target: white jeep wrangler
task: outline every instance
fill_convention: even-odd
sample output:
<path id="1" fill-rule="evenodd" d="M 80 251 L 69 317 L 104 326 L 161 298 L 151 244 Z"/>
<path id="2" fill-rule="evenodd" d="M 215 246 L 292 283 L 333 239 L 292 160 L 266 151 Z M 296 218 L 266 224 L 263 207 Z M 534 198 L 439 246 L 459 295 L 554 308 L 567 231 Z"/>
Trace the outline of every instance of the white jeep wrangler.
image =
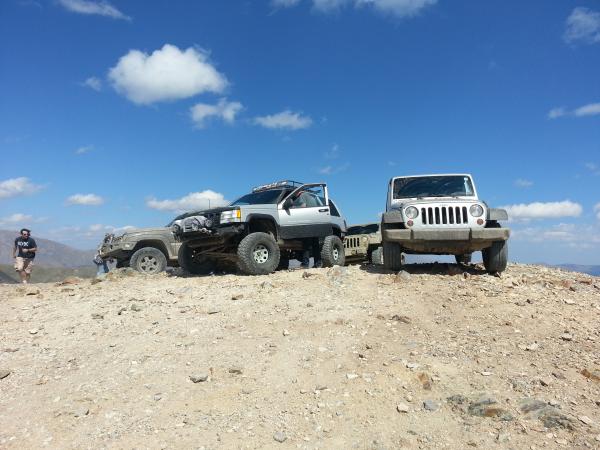
<path id="1" fill-rule="evenodd" d="M 479 199 L 472 177 L 467 174 L 443 174 L 439 175 L 404 176 L 392 178 L 389 182 L 386 209 L 382 217 L 381 231 L 382 235 L 384 264 L 389 269 L 398 271 L 404 262 L 403 253 L 412 254 L 420 254 L 455 255 L 457 263 L 468 264 L 474 251 L 481 251 L 485 268 L 489 273 L 502 272 L 507 267 L 509 229 L 501 226 L 499 221 L 508 219 L 508 213 L 502 209 L 491 208 L 484 202 Z"/>

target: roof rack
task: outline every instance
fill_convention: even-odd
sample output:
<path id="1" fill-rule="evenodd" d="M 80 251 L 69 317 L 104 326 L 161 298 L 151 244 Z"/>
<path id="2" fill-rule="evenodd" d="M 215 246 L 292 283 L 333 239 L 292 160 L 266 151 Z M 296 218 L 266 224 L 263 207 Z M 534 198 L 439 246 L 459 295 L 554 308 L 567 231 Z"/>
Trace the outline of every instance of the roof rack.
<path id="1" fill-rule="evenodd" d="M 305 184 L 305 183 L 289 180 L 284 180 L 262 185 L 253 188 L 251 192 L 258 192 L 272 189 L 291 188 L 296 188 L 301 186 Z"/>

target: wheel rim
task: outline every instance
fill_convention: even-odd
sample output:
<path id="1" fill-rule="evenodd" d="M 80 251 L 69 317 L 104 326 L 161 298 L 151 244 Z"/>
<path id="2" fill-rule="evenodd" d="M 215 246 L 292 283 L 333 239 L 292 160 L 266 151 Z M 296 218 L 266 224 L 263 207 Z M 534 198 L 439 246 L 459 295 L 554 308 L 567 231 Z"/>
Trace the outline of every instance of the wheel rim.
<path id="1" fill-rule="evenodd" d="M 334 260 L 337 261 L 339 259 L 339 255 L 340 253 L 338 248 L 337 246 L 332 249 L 332 255 Z"/>
<path id="2" fill-rule="evenodd" d="M 148 273 L 153 273 L 157 271 L 159 267 L 159 263 L 157 259 L 153 256 L 144 256 L 140 261 L 139 266 L 142 271 Z"/>
<path id="3" fill-rule="evenodd" d="M 269 257 L 269 251 L 267 247 L 262 244 L 259 244 L 254 248 L 253 253 L 253 258 L 255 262 L 259 264 L 263 264 L 268 261 Z"/>

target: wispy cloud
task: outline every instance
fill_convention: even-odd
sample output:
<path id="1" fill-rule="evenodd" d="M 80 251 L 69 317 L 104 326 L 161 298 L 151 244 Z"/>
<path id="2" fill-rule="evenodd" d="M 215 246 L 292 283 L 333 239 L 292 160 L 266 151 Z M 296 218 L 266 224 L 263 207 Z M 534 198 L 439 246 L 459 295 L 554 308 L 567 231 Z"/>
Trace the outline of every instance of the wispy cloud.
<path id="1" fill-rule="evenodd" d="M 575 7 L 567 19 L 565 32 L 563 36 L 564 40 L 568 43 L 573 43 L 580 42 L 589 44 L 600 43 L 600 12 L 597 12 L 584 7 Z"/>
<path id="2" fill-rule="evenodd" d="M 25 195 L 30 195 L 42 190 L 44 186 L 32 183 L 27 177 L 19 177 L 0 181 L 0 199 L 10 198 Z"/>
<path id="3" fill-rule="evenodd" d="M 568 217 L 579 217 L 583 210 L 581 204 L 567 200 L 555 202 L 535 202 L 527 204 L 517 204 L 502 206 L 502 208 L 507 210 L 510 220 L 552 219 Z"/>
<path id="4" fill-rule="evenodd" d="M 223 92 L 228 85 L 227 79 L 210 63 L 208 53 L 200 49 L 192 48 L 181 50 L 173 45 L 165 44 L 162 48 L 150 54 L 137 50 L 132 50 L 120 58 L 117 64 L 109 70 L 109 79 L 116 91 L 135 103 L 145 105 L 163 101 L 170 101 L 187 98 L 206 92 L 219 93 Z"/>
<path id="5" fill-rule="evenodd" d="M 82 155 L 88 153 L 93 150 L 93 146 L 91 145 L 85 145 L 87 146 L 82 146 L 77 148 L 74 153 L 77 155 Z"/>
<path id="6" fill-rule="evenodd" d="M 98 92 L 102 90 L 102 80 L 96 77 L 90 77 L 81 83 L 82 86 L 91 88 L 92 89 Z"/>
<path id="7" fill-rule="evenodd" d="M 525 179 L 520 178 L 514 181 L 515 186 L 522 188 L 528 188 L 532 186 L 533 186 L 534 183 L 532 181 Z"/>
<path id="8" fill-rule="evenodd" d="M 333 146 L 323 154 L 326 159 L 336 159 L 340 157 L 341 152 L 340 148 L 338 144 L 333 144 Z"/>
<path id="9" fill-rule="evenodd" d="M 562 117 L 568 116 L 575 117 L 582 117 L 600 115 L 600 103 L 590 103 L 577 108 L 571 111 L 569 111 L 563 107 L 559 107 L 553 108 L 549 111 L 547 115 L 548 119 L 556 119 Z"/>
<path id="10" fill-rule="evenodd" d="M 313 121 L 309 116 L 305 116 L 298 112 L 293 112 L 289 110 L 286 110 L 276 114 L 256 117 L 253 119 L 253 123 L 266 128 L 275 129 L 281 129 L 296 130 L 309 128 L 312 125 Z"/>
<path id="11" fill-rule="evenodd" d="M 338 173 L 346 171 L 350 166 L 350 163 L 347 162 L 340 165 L 329 165 L 322 167 L 318 169 L 318 173 L 324 175 L 334 175 Z"/>
<path id="12" fill-rule="evenodd" d="M 223 194 L 210 190 L 205 190 L 203 191 L 190 193 L 178 199 L 171 199 L 159 200 L 152 197 L 147 200 L 146 204 L 149 208 L 166 211 L 183 212 L 206 209 L 208 208 L 224 206 L 230 203 L 224 198 Z"/>
<path id="13" fill-rule="evenodd" d="M 596 217 L 599 221 L 600 219 L 600 202 L 594 206 L 594 212 L 596 213 Z"/>
<path id="14" fill-rule="evenodd" d="M 130 21 L 131 18 L 106 1 L 78 0 L 58 0 L 58 3 L 66 9 L 75 13 L 87 15 L 98 15 L 117 19 Z"/>
<path id="15" fill-rule="evenodd" d="M 325 13 L 337 12 L 346 7 L 365 8 L 370 8 L 378 12 L 399 18 L 412 17 L 416 16 L 424 9 L 437 3 L 437 0 L 311 0 L 313 9 L 318 12 Z M 293 7 L 299 4 L 301 0 L 271 0 L 271 5 L 275 7 Z"/>
<path id="16" fill-rule="evenodd" d="M 231 125 L 235 120 L 237 114 L 243 110 L 243 105 L 238 102 L 228 102 L 225 98 L 221 98 L 215 105 L 199 103 L 190 108 L 190 115 L 194 123 L 197 128 L 203 128 L 209 120 L 214 118 L 222 120 Z"/>
<path id="17" fill-rule="evenodd" d="M 584 164 L 586 168 L 587 169 L 594 175 L 600 175 L 600 166 L 598 166 L 598 164 L 592 162 L 588 162 Z"/>
<path id="18" fill-rule="evenodd" d="M 67 198 L 66 203 L 68 205 L 96 206 L 101 205 L 106 201 L 100 196 L 95 194 L 89 193 L 91 194 L 74 194 Z"/>

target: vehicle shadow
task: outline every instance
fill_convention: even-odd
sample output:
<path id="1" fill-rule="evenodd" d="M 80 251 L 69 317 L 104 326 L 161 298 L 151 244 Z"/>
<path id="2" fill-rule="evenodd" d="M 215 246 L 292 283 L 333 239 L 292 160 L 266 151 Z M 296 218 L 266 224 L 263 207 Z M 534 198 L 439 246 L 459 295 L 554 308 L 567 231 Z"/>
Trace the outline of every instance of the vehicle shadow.
<path id="1" fill-rule="evenodd" d="M 402 266 L 402 270 L 410 274 L 424 274 L 433 275 L 452 276 L 466 274 L 473 276 L 489 275 L 480 265 L 474 264 L 465 265 L 449 263 L 440 263 L 434 262 L 432 263 L 420 263 L 406 264 Z M 383 265 L 366 263 L 360 266 L 360 269 L 373 274 L 393 274 L 397 273 L 384 267 Z"/>

